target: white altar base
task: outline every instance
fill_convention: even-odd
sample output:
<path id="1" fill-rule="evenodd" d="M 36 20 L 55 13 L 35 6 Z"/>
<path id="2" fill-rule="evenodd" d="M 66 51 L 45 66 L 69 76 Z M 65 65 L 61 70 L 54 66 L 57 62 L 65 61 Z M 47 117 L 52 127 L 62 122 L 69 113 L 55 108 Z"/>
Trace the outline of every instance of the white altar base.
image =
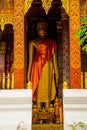
<path id="1" fill-rule="evenodd" d="M 64 126 L 64 130 L 72 130 L 70 126 L 69 125 L 74 123 L 72 122 L 79 123 L 77 122 L 82 122 L 86 124 L 87 126 L 87 89 L 63 89 L 63 116 Z"/>
<path id="2" fill-rule="evenodd" d="M 32 90 L 30 89 L 23 89 L 17 90 L 19 89 L 15 90 L 16 89 L 12 90 L 0 90 L 0 130 L 17 130 L 17 126 L 19 125 L 24 128 L 25 127 L 27 128 L 22 130 L 31 130 L 32 120 Z"/>

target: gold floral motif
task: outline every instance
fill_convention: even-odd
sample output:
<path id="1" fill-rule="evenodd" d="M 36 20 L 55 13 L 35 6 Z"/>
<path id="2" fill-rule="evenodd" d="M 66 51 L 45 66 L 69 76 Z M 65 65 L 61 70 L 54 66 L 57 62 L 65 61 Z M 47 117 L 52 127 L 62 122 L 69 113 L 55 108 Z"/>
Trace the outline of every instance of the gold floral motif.
<path id="1" fill-rule="evenodd" d="M 53 0 L 41 0 L 42 2 L 42 6 L 44 9 L 46 14 L 48 14 L 49 10 L 51 6 L 51 4 Z"/>
<path id="2" fill-rule="evenodd" d="M 4 30 L 4 25 L 7 24 L 12 24 L 13 25 L 14 18 L 14 14 L 0 14 L 0 23 L 2 31 Z"/>
<path id="3" fill-rule="evenodd" d="M 24 5 L 24 13 L 26 14 L 31 6 L 33 0 L 25 0 Z"/>
<path id="4" fill-rule="evenodd" d="M 64 8 L 67 14 L 69 14 L 69 0 L 60 0 L 62 1 L 62 5 Z"/>

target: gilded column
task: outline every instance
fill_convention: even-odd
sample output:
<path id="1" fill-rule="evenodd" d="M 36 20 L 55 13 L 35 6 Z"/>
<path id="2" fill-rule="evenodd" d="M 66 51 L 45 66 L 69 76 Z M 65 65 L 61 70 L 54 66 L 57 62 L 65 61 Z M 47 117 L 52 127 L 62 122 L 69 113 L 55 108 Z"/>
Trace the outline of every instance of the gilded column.
<path id="1" fill-rule="evenodd" d="M 68 87 L 70 85 L 70 81 L 69 66 L 69 27 L 68 16 L 64 9 L 61 7 L 61 17 L 62 31 L 62 47 L 63 61 L 63 83 L 65 80 L 68 84 Z"/>
<path id="2" fill-rule="evenodd" d="M 76 37 L 75 36 L 76 31 L 80 28 L 80 5 L 79 0 L 70 0 L 69 5 L 70 3 L 69 7 L 70 5 L 69 9 L 69 13 L 70 17 L 69 22 L 69 27 L 70 37 L 69 35 L 70 39 L 69 39 L 70 41 L 70 88 L 81 88 L 81 59 L 80 50 L 80 46 L 78 44 L 79 39 Z"/>
<path id="3" fill-rule="evenodd" d="M 24 88 L 24 0 L 14 0 L 14 88 L 21 89 L 19 88 Z"/>

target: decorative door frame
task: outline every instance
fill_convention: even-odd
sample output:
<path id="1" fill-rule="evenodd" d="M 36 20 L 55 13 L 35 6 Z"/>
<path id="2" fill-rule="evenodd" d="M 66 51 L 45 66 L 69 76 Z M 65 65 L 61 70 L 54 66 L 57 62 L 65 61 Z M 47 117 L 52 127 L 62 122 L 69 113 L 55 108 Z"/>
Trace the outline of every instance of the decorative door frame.
<path id="1" fill-rule="evenodd" d="M 81 63 L 80 46 L 76 43 L 78 43 L 79 39 L 75 38 L 74 33 L 79 29 L 80 25 L 80 2 L 78 1 L 67 0 L 62 0 L 62 6 L 64 7 L 66 12 L 69 16 L 69 36 L 70 52 L 70 88 L 81 88 Z M 24 12 L 24 0 L 14 0 L 14 79 L 15 77 L 14 83 L 14 87 L 17 88 L 24 88 L 24 40 Z M 31 0 L 27 0 L 28 2 Z M 30 2 L 29 4 L 31 4 Z"/>

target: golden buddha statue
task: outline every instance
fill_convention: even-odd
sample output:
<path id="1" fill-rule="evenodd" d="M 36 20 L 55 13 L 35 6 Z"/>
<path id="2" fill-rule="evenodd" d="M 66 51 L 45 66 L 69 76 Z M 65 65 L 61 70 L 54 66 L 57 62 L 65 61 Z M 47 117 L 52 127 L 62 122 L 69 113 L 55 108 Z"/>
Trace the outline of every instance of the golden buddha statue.
<path id="1" fill-rule="evenodd" d="M 58 87 L 58 73 L 57 56 L 57 43 L 52 39 L 47 38 L 48 24 L 45 22 L 40 22 L 37 24 L 38 38 L 29 42 L 29 57 L 28 74 L 28 83 L 30 82 L 32 83 L 33 99 L 36 99 L 37 105 L 37 107 L 41 107 L 41 103 L 45 103 L 45 107 L 49 107 L 51 99 L 52 100 L 54 100 L 56 93 L 56 87 Z M 34 51 L 35 50 L 37 51 Z"/>

